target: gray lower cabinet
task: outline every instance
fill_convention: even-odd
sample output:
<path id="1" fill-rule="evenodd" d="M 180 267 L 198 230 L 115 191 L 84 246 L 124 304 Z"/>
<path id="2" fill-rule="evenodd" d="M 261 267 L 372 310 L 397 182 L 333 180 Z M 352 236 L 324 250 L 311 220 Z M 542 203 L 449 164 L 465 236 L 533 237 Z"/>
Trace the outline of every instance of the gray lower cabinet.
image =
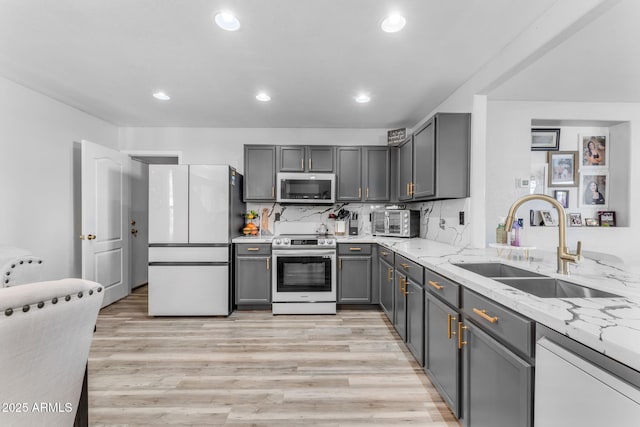
<path id="1" fill-rule="evenodd" d="M 234 299 L 237 306 L 250 305 L 260 305 L 271 304 L 271 258 L 270 245 L 266 244 L 259 244 L 255 245 L 245 244 L 236 244 L 235 269 L 235 295 Z"/>
<path id="2" fill-rule="evenodd" d="M 426 373 L 455 416 L 459 418 L 461 414 L 460 395 L 461 372 L 460 355 L 457 339 L 457 327 L 460 317 L 458 312 L 425 290 L 425 328 L 424 332 L 425 350 L 425 360 L 424 365 Z"/>
<path id="3" fill-rule="evenodd" d="M 394 318 L 394 267 L 381 257 L 380 256 L 378 267 L 378 277 L 380 289 L 380 304 L 384 312 L 390 321 L 393 322 Z"/>
<path id="4" fill-rule="evenodd" d="M 248 202 L 251 201 L 275 201 L 276 175 L 276 146 L 268 145 L 244 145 L 244 200 Z"/>
<path id="5" fill-rule="evenodd" d="M 363 303 L 367 304 L 371 303 L 371 284 L 372 286 L 371 269 L 372 261 L 371 256 L 339 256 L 338 261 L 338 303 Z"/>
<path id="6" fill-rule="evenodd" d="M 403 274 L 399 271 L 395 269 L 394 280 L 394 317 L 393 321 L 395 329 L 403 340 L 406 341 L 406 322 L 407 318 L 406 297 L 406 292 L 405 287 L 407 283 L 407 276 Z"/>
<path id="7" fill-rule="evenodd" d="M 424 290 L 421 284 L 416 282 L 409 278 L 406 285 L 406 307 L 407 315 L 406 338 L 406 343 L 408 348 L 418 363 L 422 366 L 424 362 Z"/>
<path id="8" fill-rule="evenodd" d="M 494 338 L 485 333 L 472 322 L 466 322 L 463 364 L 464 388 L 464 409 L 463 416 L 464 424 L 469 427 L 532 427 L 533 389 L 533 365 L 509 350 Z"/>

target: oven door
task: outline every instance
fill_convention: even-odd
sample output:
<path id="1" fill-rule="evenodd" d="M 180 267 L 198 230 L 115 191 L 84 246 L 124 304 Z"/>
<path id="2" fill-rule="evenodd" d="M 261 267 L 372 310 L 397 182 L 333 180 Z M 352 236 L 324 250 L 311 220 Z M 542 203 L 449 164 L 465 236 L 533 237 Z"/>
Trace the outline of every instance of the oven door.
<path id="1" fill-rule="evenodd" d="M 335 250 L 292 249 L 294 250 L 273 250 L 272 297 L 273 302 L 336 302 L 336 254 Z"/>

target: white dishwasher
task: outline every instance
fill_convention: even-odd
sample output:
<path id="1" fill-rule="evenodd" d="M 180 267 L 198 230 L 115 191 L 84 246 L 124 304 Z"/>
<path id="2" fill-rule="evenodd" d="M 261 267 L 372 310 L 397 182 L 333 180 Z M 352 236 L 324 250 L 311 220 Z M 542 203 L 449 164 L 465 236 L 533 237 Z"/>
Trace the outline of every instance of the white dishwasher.
<path id="1" fill-rule="evenodd" d="M 579 427 L 596 427 L 611 426 L 620 427 L 640 425 L 640 389 L 550 340 L 544 336 L 537 341 L 536 350 L 535 396 L 534 427 Z"/>

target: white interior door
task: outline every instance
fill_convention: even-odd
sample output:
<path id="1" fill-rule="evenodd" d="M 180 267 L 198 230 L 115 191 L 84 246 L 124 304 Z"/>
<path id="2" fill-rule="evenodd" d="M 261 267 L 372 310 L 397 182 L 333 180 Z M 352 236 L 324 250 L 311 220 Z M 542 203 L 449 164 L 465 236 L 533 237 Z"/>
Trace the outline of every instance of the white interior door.
<path id="1" fill-rule="evenodd" d="M 82 277 L 102 284 L 105 288 L 103 307 L 130 294 L 129 267 L 129 226 L 130 178 L 131 160 L 129 156 L 112 149 L 86 141 L 81 141 L 81 152 L 82 242 Z"/>

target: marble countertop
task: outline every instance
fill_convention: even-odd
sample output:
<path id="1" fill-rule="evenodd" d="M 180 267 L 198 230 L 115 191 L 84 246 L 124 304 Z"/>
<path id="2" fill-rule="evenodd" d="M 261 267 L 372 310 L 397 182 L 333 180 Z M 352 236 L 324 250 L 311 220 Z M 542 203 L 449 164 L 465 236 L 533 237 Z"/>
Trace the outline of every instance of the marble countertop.
<path id="1" fill-rule="evenodd" d="M 535 250 L 529 259 L 514 260 L 499 256 L 495 248 L 462 248 L 420 238 L 407 239 L 369 236 L 338 236 L 338 242 L 369 243 L 378 243 L 415 262 L 503 305 L 635 369 L 640 371 L 640 276 L 630 273 L 624 266 L 608 261 L 606 256 L 591 254 L 578 263 L 569 265 L 570 277 L 556 274 L 556 252 Z M 499 262 L 613 293 L 621 298 L 540 298 L 455 266 L 456 263 Z M 233 239 L 234 243 L 270 243 L 273 236 L 253 236 Z"/>

